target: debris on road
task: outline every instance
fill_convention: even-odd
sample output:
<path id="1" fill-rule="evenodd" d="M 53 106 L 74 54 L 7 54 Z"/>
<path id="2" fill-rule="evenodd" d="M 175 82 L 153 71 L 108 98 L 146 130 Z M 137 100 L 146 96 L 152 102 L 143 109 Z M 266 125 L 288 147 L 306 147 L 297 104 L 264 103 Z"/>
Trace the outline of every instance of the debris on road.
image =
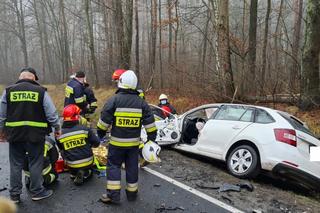
<path id="1" fill-rule="evenodd" d="M 233 191 L 239 192 L 241 191 L 240 186 L 235 185 L 226 183 L 225 183 L 220 187 L 218 192 L 222 192 Z"/>
<path id="2" fill-rule="evenodd" d="M 246 183 L 240 183 L 235 185 L 231 184 L 225 183 L 221 186 L 220 187 L 213 184 L 206 185 L 202 184 L 195 183 L 198 188 L 205 189 L 211 189 L 215 190 L 219 189 L 219 192 L 223 192 L 232 191 L 240 192 L 242 188 L 243 189 L 246 189 L 251 192 L 255 189 L 251 183 L 244 182 Z"/>
<path id="3" fill-rule="evenodd" d="M 185 209 L 185 208 L 181 206 L 177 207 L 169 207 L 171 206 L 167 207 L 165 205 L 165 203 L 164 203 L 158 208 L 156 208 L 156 212 L 160 212 L 173 211 L 179 210 L 184 211 Z"/>
<path id="4" fill-rule="evenodd" d="M 214 189 L 215 190 L 221 188 L 219 186 L 211 185 L 206 185 L 196 184 L 197 187 L 203 189 Z"/>
<path id="5" fill-rule="evenodd" d="M 156 187 L 160 187 L 162 185 L 157 183 L 152 186 Z"/>
<path id="6" fill-rule="evenodd" d="M 251 183 L 245 182 L 246 183 L 235 184 L 238 186 L 242 189 L 243 187 L 243 189 L 247 189 L 248 191 L 252 192 L 254 189 L 253 185 Z"/>

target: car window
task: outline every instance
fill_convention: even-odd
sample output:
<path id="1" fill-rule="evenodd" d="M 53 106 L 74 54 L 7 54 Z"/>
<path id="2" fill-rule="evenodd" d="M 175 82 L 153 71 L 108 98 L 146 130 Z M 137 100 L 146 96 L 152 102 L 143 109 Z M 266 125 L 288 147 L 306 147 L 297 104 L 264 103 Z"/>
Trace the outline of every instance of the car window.
<path id="1" fill-rule="evenodd" d="M 207 118 L 207 119 L 211 118 L 214 113 L 218 108 L 216 107 L 212 108 L 206 108 L 205 111 Z"/>
<path id="2" fill-rule="evenodd" d="M 254 113 L 254 109 L 249 108 L 249 110 L 248 108 L 244 114 L 243 114 L 239 120 L 242 121 L 247 122 L 251 122 L 253 121 Z"/>
<path id="3" fill-rule="evenodd" d="M 293 127 L 294 128 L 301 131 L 306 133 L 312 136 L 314 136 L 312 132 L 304 125 L 305 124 L 301 122 L 292 116 L 289 115 L 291 114 L 287 114 L 279 112 L 279 114 L 289 122 Z"/>
<path id="4" fill-rule="evenodd" d="M 243 121 L 247 121 L 248 120 L 250 121 L 249 116 L 250 118 L 250 110 L 247 114 L 248 107 L 242 106 L 222 106 L 220 110 L 217 113 L 214 119 L 219 120 L 231 120 L 238 121 L 242 119 L 243 117 Z M 251 117 L 252 115 L 251 113 Z M 251 112 L 252 113 L 252 110 Z"/>
<path id="5" fill-rule="evenodd" d="M 266 124 L 275 122 L 275 120 L 264 110 L 260 109 L 256 109 L 256 111 L 255 122 L 258 123 Z"/>
<path id="6" fill-rule="evenodd" d="M 191 113 L 186 116 L 189 118 L 194 118 L 198 117 L 205 118 L 206 116 L 205 112 L 202 108 L 201 110 L 198 110 Z"/>

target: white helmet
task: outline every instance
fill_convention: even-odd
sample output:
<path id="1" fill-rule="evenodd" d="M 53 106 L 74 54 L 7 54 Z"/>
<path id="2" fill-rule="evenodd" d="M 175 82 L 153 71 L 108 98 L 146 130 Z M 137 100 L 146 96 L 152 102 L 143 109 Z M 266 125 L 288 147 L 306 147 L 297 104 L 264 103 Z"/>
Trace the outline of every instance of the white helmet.
<path id="1" fill-rule="evenodd" d="M 167 95 L 163 94 L 162 93 L 159 97 L 159 100 L 168 99 Z"/>
<path id="2" fill-rule="evenodd" d="M 136 89 L 138 80 L 136 75 L 135 75 L 134 71 L 130 70 L 128 70 L 122 74 L 119 79 L 118 84 L 118 88 L 128 89 L 132 89 L 134 90 Z"/>
<path id="3" fill-rule="evenodd" d="M 160 162 L 159 154 L 161 150 L 161 147 L 157 144 L 151 141 L 148 141 L 148 142 L 144 144 L 144 146 L 142 150 L 142 155 L 143 157 L 147 162 L 154 163 Z"/>

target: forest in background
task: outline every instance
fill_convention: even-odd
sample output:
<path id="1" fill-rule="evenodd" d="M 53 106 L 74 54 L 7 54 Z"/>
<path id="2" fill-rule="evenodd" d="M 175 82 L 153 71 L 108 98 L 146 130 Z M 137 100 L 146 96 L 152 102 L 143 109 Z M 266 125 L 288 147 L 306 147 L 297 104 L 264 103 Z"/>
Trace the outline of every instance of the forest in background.
<path id="1" fill-rule="evenodd" d="M 112 72 L 118 68 L 132 69 L 137 73 L 140 83 L 144 89 L 163 89 L 186 94 L 195 94 L 221 101 L 232 101 L 261 98 L 270 96 L 274 100 L 276 94 L 284 94 L 290 102 L 301 103 L 305 106 L 316 106 L 320 105 L 319 76 L 320 26 L 320 2 L 316 0 L 163 0 L 0 0 L 0 64 L 1 84 L 14 83 L 22 66 L 31 66 L 38 70 L 41 84 L 59 84 L 67 82 L 70 75 L 80 69 L 85 70 L 88 75 L 89 82 L 97 88 L 110 85 Z"/>

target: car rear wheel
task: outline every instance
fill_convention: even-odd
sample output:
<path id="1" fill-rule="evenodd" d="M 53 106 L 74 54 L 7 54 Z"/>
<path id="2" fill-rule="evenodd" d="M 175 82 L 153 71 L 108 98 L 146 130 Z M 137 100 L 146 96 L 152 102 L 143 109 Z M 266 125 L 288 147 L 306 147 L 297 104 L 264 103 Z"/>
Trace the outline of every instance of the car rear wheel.
<path id="1" fill-rule="evenodd" d="M 227 166 L 230 173 L 235 176 L 239 178 L 252 178 L 256 177 L 259 173 L 260 172 L 260 168 L 259 157 L 256 150 L 250 146 L 248 145 L 240 145 L 242 146 L 235 147 L 230 153 L 227 159 Z"/>

